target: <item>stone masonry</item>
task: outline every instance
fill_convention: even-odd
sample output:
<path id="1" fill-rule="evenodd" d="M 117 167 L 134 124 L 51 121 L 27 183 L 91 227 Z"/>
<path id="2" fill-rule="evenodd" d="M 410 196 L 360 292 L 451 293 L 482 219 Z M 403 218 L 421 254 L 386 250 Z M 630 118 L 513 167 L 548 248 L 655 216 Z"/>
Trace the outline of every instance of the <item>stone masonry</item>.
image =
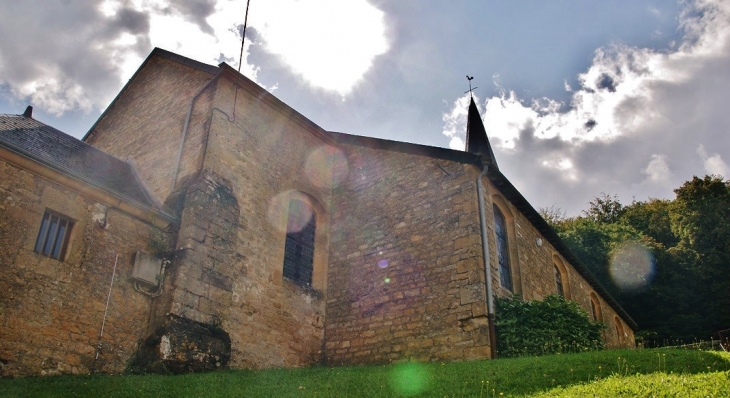
<path id="1" fill-rule="evenodd" d="M 135 292 L 127 279 L 131 273 L 132 257 L 136 251 L 152 252 L 156 243 L 167 245 L 168 236 L 164 231 L 111 207 L 109 203 L 100 203 L 62 185 L 45 179 L 4 161 L 0 161 L 0 240 L 0 354 L 0 374 L 17 376 L 37 374 L 86 373 L 92 370 L 107 373 L 121 373 L 137 349 L 137 342 L 146 335 L 152 300 Z M 33 251 L 41 219 L 48 208 L 76 219 L 69 250 L 64 261 L 47 258 Z M 103 336 L 99 338 L 113 271 L 115 275 Z M 100 342 L 99 358 L 94 361 Z"/>
<path id="2" fill-rule="evenodd" d="M 489 339 L 487 326 L 484 276 L 482 264 L 475 182 L 478 171 L 475 167 L 437 158 L 348 145 L 344 150 L 347 155 L 350 171 L 347 179 L 336 190 L 332 227 L 333 235 L 328 293 L 325 344 L 327 363 L 379 363 L 407 359 L 426 360 L 459 360 L 489 357 Z"/>

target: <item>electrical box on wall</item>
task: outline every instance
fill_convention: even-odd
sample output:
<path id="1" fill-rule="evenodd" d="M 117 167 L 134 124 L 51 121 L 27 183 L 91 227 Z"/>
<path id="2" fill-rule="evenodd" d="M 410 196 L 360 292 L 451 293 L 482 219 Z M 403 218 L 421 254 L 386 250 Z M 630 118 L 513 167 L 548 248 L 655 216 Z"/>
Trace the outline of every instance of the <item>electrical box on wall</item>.
<path id="1" fill-rule="evenodd" d="M 138 251 L 135 255 L 132 277 L 133 280 L 152 286 L 159 286 L 160 275 L 162 264 L 162 260 L 150 254 Z"/>

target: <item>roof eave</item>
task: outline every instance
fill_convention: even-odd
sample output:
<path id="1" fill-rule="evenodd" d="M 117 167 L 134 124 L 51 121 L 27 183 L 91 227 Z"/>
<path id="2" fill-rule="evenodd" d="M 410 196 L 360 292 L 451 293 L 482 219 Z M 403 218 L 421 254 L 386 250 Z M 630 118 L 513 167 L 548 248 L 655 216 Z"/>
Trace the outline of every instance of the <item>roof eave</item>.
<path id="1" fill-rule="evenodd" d="M 160 209 L 141 203 L 130 197 L 114 192 L 90 179 L 82 175 L 46 159 L 41 158 L 29 152 L 10 143 L 0 141 L 0 147 L 6 150 L 41 166 L 44 166 L 56 173 L 62 174 L 84 185 L 88 185 L 110 197 L 116 199 L 116 206 L 126 202 L 130 207 L 140 210 L 131 212 L 138 216 L 144 216 L 152 223 L 160 227 L 164 228 L 177 221 L 176 217 Z M 34 170 L 41 173 L 36 173 L 52 179 L 51 173 L 44 173 L 40 170 Z M 1 157 L 13 163 L 19 163 L 8 157 Z M 77 186 L 73 186 L 72 189 L 77 189 Z"/>

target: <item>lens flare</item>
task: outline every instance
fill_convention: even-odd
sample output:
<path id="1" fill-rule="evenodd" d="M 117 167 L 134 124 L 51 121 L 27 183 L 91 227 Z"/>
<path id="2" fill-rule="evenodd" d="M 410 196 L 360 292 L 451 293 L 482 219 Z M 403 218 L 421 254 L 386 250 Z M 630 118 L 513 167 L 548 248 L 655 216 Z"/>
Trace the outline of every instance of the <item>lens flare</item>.
<path id="1" fill-rule="evenodd" d="M 281 232 L 298 232 L 306 226 L 313 216 L 313 212 L 310 206 L 306 204 L 306 201 L 302 194 L 294 191 L 285 191 L 271 198 L 267 211 L 268 219 L 272 226 Z"/>
<path id="2" fill-rule="evenodd" d="M 379 268 L 383 269 L 387 268 L 389 264 L 387 260 L 386 259 L 382 259 L 377 262 Z"/>
<path id="3" fill-rule="evenodd" d="M 655 262 L 652 253 L 644 246 L 636 242 L 626 242 L 617 247 L 612 254 L 609 269 L 610 274 L 613 281 L 617 286 L 623 290 L 631 291 L 638 290 L 646 286 L 652 281 L 655 270 Z"/>
<path id="4" fill-rule="evenodd" d="M 427 389 L 429 380 L 429 374 L 428 370 L 424 365 L 413 362 L 395 365 L 391 370 L 390 377 L 391 386 L 398 395 L 407 396 L 412 396 L 417 395 L 423 392 Z"/>
<path id="5" fill-rule="evenodd" d="M 328 188 L 335 187 L 347 177 L 348 171 L 348 162 L 344 155 L 339 149 L 329 146 L 322 146 L 313 151 L 308 157 L 305 164 L 305 174 L 313 184 L 319 187 Z"/>
<path id="6" fill-rule="evenodd" d="M 389 284 L 391 280 L 389 277 L 385 277 L 384 279 L 384 283 Z"/>

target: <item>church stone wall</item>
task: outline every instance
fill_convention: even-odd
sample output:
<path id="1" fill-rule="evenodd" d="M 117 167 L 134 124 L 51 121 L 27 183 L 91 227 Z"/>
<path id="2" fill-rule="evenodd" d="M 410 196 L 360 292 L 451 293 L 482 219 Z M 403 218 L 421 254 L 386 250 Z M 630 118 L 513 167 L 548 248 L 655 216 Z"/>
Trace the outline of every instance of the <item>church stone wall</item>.
<path id="1" fill-rule="evenodd" d="M 352 145 L 343 145 L 348 167 L 347 178 L 335 188 L 331 223 L 332 237 L 329 268 L 325 341 L 326 363 L 334 364 L 384 363 L 403 360 L 463 360 L 489 357 L 490 353 L 475 178 L 480 171 L 474 166 L 430 157 Z"/>
<path id="2" fill-rule="evenodd" d="M 202 161 L 205 165 L 199 178 L 192 180 L 184 201 L 177 247 L 185 256 L 177 265 L 175 290 L 170 300 L 170 312 L 205 323 L 214 322 L 229 334 L 231 343 L 231 367 L 242 368 L 289 367 L 311 365 L 320 361 L 325 314 L 326 276 L 328 245 L 328 214 L 331 191 L 330 174 L 327 164 L 328 147 L 323 140 L 313 135 L 291 110 L 261 97 L 270 94 L 243 88 L 239 90 L 235 117 L 232 109 L 235 93 L 231 79 L 224 76 L 214 86 L 214 103 L 209 122 L 209 136 L 205 138 L 205 160 L 184 156 L 183 163 Z M 288 206 L 291 198 L 303 199 L 310 204 L 317 219 L 315 245 L 315 276 L 312 286 L 301 286 L 282 277 Z M 235 206 L 224 206 L 215 199 L 222 191 Z"/>
<path id="3" fill-rule="evenodd" d="M 87 137 L 86 142 L 120 159 L 132 161 L 137 171 L 152 195 L 162 204 L 172 190 L 172 180 L 178 155 L 185 120 L 192 98 L 215 76 L 154 54 L 105 112 Z M 181 181 L 199 169 L 199 163 L 190 158 L 199 158 L 206 128 L 205 122 L 210 116 L 211 91 L 207 90 L 196 100 L 185 140 L 185 156 L 190 160 L 183 164 L 177 179 Z"/>
<path id="4" fill-rule="evenodd" d="M 150 313 L 150 299 L 134 291 L 129 278 L 135 251 L 152 252 L 151 241 L 163 246 L 167 238 L 163 232 L 126 214 L 90 199 L 74 191 L 0 160 L 0 241 L 0 376 L 46 375 L 65 373 L 89 373 L 94 366 L 97 372 L 112 373 L 122 372 L 136 351 L 138 341 L 145 335 Z M 34 253 L 34 247 L 42 218 L 47 208 L 76 220 L 71 232 L 70 248 L 64 260 L 60 261 Z M 98 361 L 94 362 L 115 261 L 119 254 Z"/>

